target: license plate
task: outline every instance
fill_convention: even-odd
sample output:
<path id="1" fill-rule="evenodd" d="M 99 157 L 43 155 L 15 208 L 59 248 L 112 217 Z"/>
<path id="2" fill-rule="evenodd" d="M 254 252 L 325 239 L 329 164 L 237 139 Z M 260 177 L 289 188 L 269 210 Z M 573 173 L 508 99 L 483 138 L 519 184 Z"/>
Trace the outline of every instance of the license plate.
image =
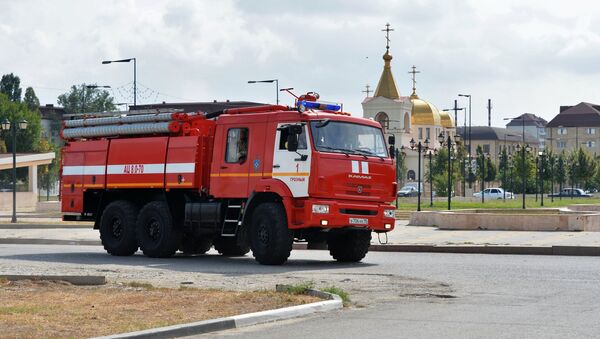
<path id="1" fill-rule="evenodd" d="M 349 222 L 350 224 L 367 225 L 368 223 L 368 219 L 364 218 L 349 218 Z"/>

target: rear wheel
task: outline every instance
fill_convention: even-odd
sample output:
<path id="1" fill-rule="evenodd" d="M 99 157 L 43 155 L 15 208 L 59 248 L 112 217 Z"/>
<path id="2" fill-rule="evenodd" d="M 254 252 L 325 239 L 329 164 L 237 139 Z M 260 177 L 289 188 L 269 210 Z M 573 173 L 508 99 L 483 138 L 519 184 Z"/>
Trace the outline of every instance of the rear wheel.
<path id="1" fill-rule="evenodd" d="M 369 249 L 371 237 L 371 232 L 366 230 L 350 230 L 346 231 L 331 232 L 328 237 L 328 245 L 331 256 L 339 262 L 359 262 L 364 258 Z"/>
<path id="2" fill-rule="evenodd" d="M 227 256 L 243 256 L 249 252 L 250 250 L 249 246 L 245 245 L 238 245 L 236 237 L 219 237 L 214 239 L 213 243 L 216 250 L 221 254 Z"/>
<path id="3" fill-rule="evenodd" d="M 119 200 L 111 203 L 105 208 L 101 217 L 99 230 L 102 244 L 104 248 L 109 254 L 117 256 L 129 256 L 134 254 L 138 248 L 135 231 L 136 220 L 138 213 L 137 207 L 131 202 L 123 200 Z"/>
<path id="4" fill-rule="evenodd" d="M 280 203 L 263 203 L 253 211 L 250 232 L 250 239 L 252 251 L 255 258 L 259 263 L 266 265 L 276 265 L 283 264 L 288 258 L 292 249 L 293 237 L 293 233 L 288 229 L 286 216 L 284 208 Z"/>
<path id="5" fill-rule="evenodd" d="M 212 238 L 188 236 L 184 238 L 181 243 L 180 250 L 185 254 L 191 255 L 198 254 L 205 254 L 211 248 L 212 244 Z"/>
<path id="6" fill-rule="evenodd" d="M 140 247 L 145 255 L 151 257 L 171 257 L 177 250 L 181 240 L 181 232 L 174 228 L 172 217 L 166 203 L 161 201 L 154 201 L 145 205 L 140 212 L 137 223 L 136 232 Z"/>

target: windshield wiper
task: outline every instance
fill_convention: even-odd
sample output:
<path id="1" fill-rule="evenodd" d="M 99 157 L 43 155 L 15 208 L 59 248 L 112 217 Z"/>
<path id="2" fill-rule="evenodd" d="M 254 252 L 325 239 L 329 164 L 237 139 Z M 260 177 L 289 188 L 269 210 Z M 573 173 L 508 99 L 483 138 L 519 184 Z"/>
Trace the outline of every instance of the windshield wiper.
<path id="1" fill-rule="evenodd" d="M 358 152 L 364 156 L 368 155 L 378 157 L 382 160 L 384 160 L 385 159 L 381 156 L 377 154 L 370 151 L 358 149 L 353 151 Z"/>
<path id="2" fill-rule="evenodd" d="M 318 148 L 325 149 L 333 151 L 338 151 L 348 156 L 354 152 L 351 150 L 341 148 L 337 148 L 326 146 L 318 146 Z"/>

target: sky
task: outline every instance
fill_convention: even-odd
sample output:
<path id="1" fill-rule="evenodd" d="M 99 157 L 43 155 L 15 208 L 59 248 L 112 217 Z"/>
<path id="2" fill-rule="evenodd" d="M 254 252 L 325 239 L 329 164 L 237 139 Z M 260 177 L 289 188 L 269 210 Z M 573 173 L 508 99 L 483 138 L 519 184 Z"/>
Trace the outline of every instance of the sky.
<path id="1" fill-rule="evenodd" d="M 559 111 L 560 105 L 574 105 L 582 101 L 600 104 L 598 75 L 600 70 L 600 2 L 585 1 L 481 0 L 432 1 L 422 0 L 388 1 L 319 0 L 287 1 L 282 0 L 244 1 L 154 1 L 116 0 L 64 1 L 0 0 L 0 74 L 13 73 L 21 78 L 22 88 L 33 86 L 42 104 L 56 104 L 56 98 L 74 84 L 109 85 L 117 103 L 132 103 L 133 64 L 122 63 L 102 65 L 100 61 L 135 57 L 137 61 L 138 103 L 237 100 L 275 103 L 275 84 L 248 84 L 248 80 L 278 79 L 280 87 L 293 87 L 296 95 L 316 90 L 323 100 L 343 103 L 345 111 L 361 117 L 365 85 L 375 88 L 383 67 L 382 56 L 385 52 L 385 23 L 391 24 L 390 52 L 393 56 L 392 70 L 401 95 L 411 95 L 410 67 L 414 65 L 422 72 L 417 75 L 417 94 L 440 109 L 451 108 L 457 98 L 461 107 L 469 106 L 466 99 L 457 97 L 458 93 L 472 94 L 472 125 L 487 125 L 487 100 L 492 99 L 492 126 L 505 126 L 503 118 L 514 117 L 526 112 L 551 120 Z M 293 98 L 283 91 L 279 97 L 282 104 L 293 105 Z"/>

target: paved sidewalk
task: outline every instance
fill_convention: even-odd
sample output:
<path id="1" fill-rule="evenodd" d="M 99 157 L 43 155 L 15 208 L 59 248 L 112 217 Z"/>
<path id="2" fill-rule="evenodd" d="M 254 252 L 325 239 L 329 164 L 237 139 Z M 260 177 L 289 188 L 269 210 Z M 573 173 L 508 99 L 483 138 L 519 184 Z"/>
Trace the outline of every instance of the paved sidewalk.
<path id="1" fill-rule="evenodd" d="M 407 226 L 407 221 L 401 220 L 396 222 L 396 229 L 388 234 L 387 244 L 382 244 L 378 241 L 385 243 L 385 234 L 378 236 L 374 234 L 371 251 L 432 252 L 487 253 L 516 254 L 551 254 L 574 255 L 600 255 L 600 232 L 536 232 L 514 231 L 470 231 L 440 230 L 433 227 Z M 92 223 L 82 223 L 74 225 L 70 223 L 58 224 L 45 224 L 41 222 L 37 224 L 0 224 L 0 243 L 14 243 L 100 245 L 98 230 L 92 230 Z M 306 248 L 306 244 L 296 244 L 294 248 L 301 249 Z"/>

